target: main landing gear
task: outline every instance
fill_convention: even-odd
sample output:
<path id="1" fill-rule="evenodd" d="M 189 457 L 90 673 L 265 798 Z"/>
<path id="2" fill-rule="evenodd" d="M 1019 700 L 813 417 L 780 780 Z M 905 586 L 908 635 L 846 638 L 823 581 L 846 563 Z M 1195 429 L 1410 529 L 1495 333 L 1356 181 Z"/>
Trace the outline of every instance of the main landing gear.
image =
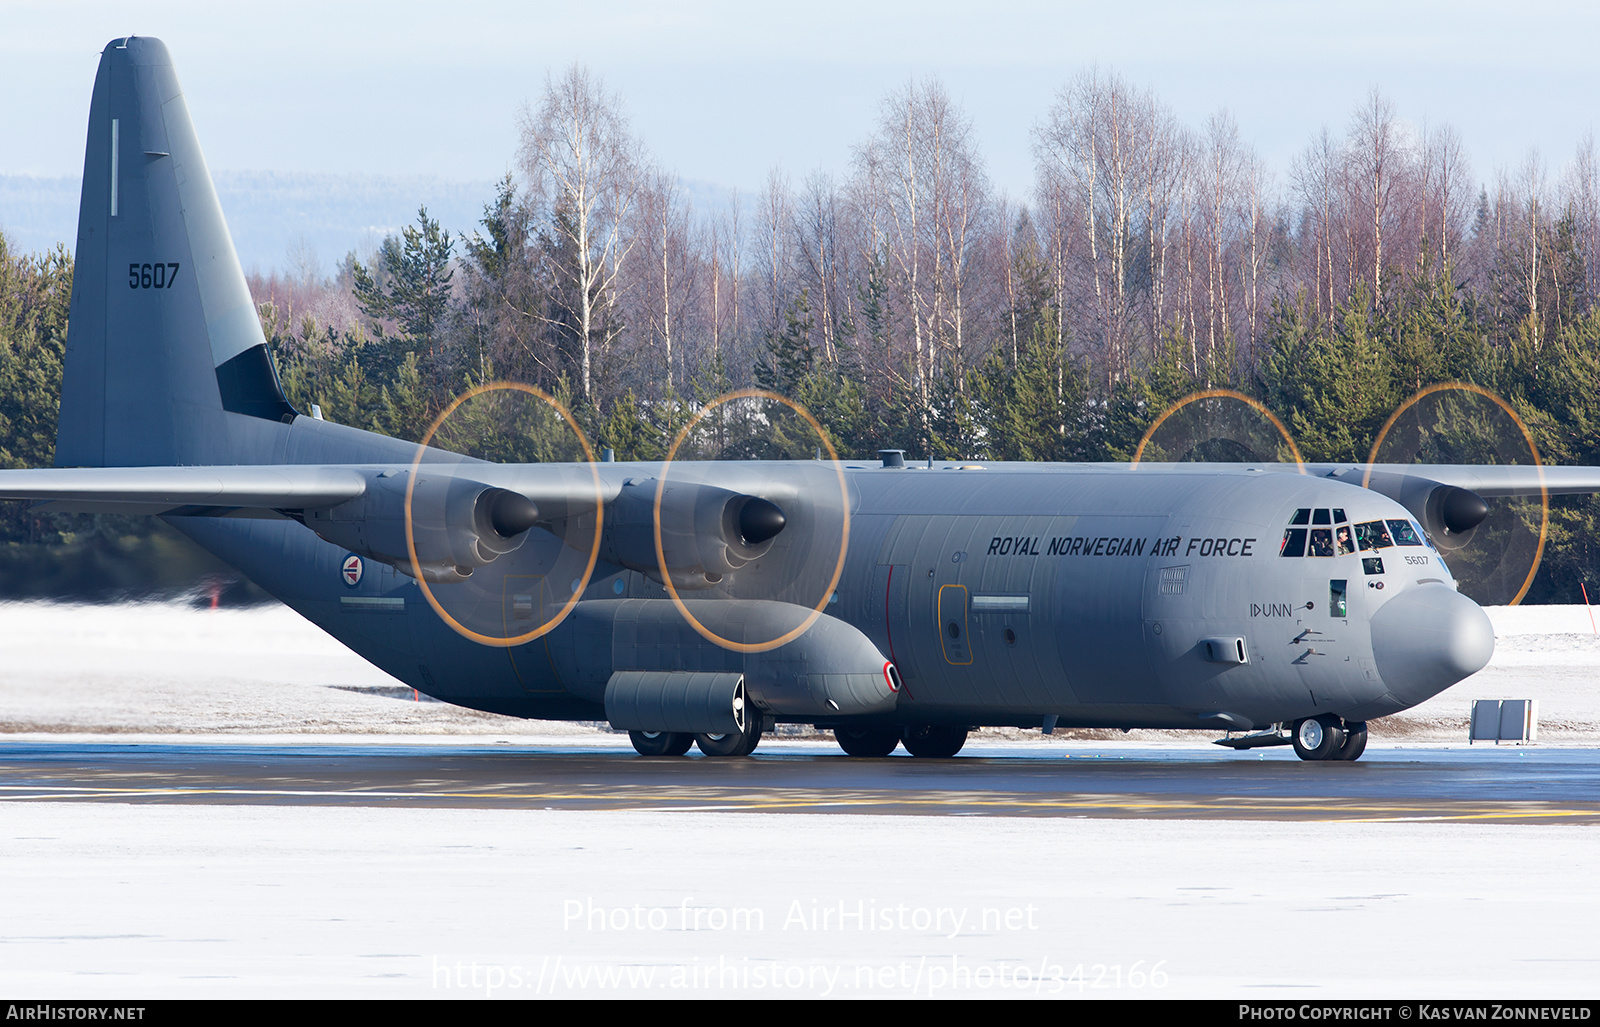
<path id="1" fill-rule="evenodd" d="M 706 757 L 746 756 L 751 754 L 759 743 L 762 731 L 762 720 L 759 715 L 748 717 L 745 730 L 726 734 L 695 734 L 675 732 L 657 732 L 629 731 L 630 740 L 637 752 L 647 756 L 681 756 L 687 753 L 691 745 L 696 745 Z"/>
<path id="2" fill-rule="evenodd" d="M 926 758 L 947 758 L 956 755 L 964 745 L 968 735 L 968 728 L 937 725 L 918 725 L 903 728 L 841 726 L 834 728 L 835 738 L 846 754 L 857 757 L 887 757 L 902 743 L 911 755 Z"/>
<path id="3" fill-rule="evenodd" d="M 947 758 L 955 756 L 963 747 L 968 735 L 968 728 L 937 725 L 919 725 L 905 728 L 902 737 L 902 743 L 913 756 L 928 758 Z"/>
<path id="4" fill-rule="evenodd" d="M 746 756 L 752 754 L 761 739 L 762 719 L 760 714 L 747 716 L 745 731 L 722 734 L 697 734 L 693 736 L 695 744 L 705 756 L 712 757 Z"/>
<path id="5" fill-rule="evenodd" d="M 847 755 L 858 757 L 886 757 L 895 751 L 901 740 L 901 732 L 893 728 L 835 727 L 834 732 L 837 742 Z"/>
<path id="6" fill-rule="evenodd" d="M 686 733 L 629 731 L 630 741 L 639 754 L 649 756 L 681 756 L 687 753 L 694 740 L 694 735 Z"/>
<path id="7" fill-rule="evenodd" d="M 1330 713 L 1321 716 L 1299 720 L 1292 726 L 1292 743 L 1296 753 L 1301 759 L 1311 761 L 1354 761 L 1362 755 L 1366 746 L 1368 734 L 1366 722 L 1346 722 Z"/>

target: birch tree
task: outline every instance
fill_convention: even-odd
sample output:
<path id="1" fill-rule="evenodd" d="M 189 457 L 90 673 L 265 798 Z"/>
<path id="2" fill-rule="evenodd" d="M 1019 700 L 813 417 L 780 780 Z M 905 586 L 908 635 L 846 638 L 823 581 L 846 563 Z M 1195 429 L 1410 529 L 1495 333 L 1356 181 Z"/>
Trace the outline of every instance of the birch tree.
<path id="1" fill-rule="evenodd" d="M 1391 102 L 1374 88 L 1356 112 L 1352 125 L 1350 151 L 1357 172 L 1367 223 L 1363 228 L 1370 232 L 1367 238 L 1372 302 L 1377 303 L 1382 295 L 1382 278 L 1385 255 L 1385 231 L 1392 218 L 1392 205 L 1407 169 L 1409 151 Z"/>
<path id="2" fill-rule="evenodd" d="M 650 259 L 637 261 L 638 278 L 632 306 L 640 315 L 632 319 L 640 326 L 649 326 L 650 344 L 659 355 L 659 363 L 651 362 L 664 370 L 664 386 L 670 394 L 679 383 L 677 368 L 686 365 L 685 340 L 689 334 L 687 328 L 697 319 L 701 261 L 692 210 L 684 198 L 682 188 L 676 176 L 657 170 L 646 176 L 647 187 L 640 192 L 638 225 L 635 234 L 641 254 L 647 250 Z"/>
<path id="3" fill-rule="evenodd" d="M 639 146 L 630 135 L 619 99 L 582 65 L 573 65 L 558 79 L 549 77 L 538 108 L 525 107 L 520 118 L 520 162 L 546 231 L 555 239 L 566 259 L 553 262 L 550 272 L 574 296 L 579 395 L 590 406 L 596 403 L 594 383 L 596 357 L 606 352 L 621 330 L 621 323 L 604 315 L 613 306 L 622 268 L 633 242 L 626 231 L 638 197 L 643 163 Z"/>

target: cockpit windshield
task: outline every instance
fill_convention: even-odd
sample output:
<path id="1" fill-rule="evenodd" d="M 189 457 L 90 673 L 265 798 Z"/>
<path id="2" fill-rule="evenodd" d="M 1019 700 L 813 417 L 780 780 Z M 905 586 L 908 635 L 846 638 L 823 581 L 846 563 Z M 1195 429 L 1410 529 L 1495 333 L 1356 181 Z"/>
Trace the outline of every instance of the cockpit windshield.
<path id="1" fill-rule="evenodd" d="M 1373 550 L 1390 547 L 1394 545 L 1393 541 L 1383 521 L 1379 520 L 1357 524 L 1355 528 L 1360 550 Z"/>
<path id="2" fill-rule="evenodd" d="M 1420 531 L 1416 530 L 1408 521 L 1395 519 L 1387 521 L 1396 545 L 1403 546 L 1419 546 L 1423 545 Z"/>
<path id="3" fill-rule="evenodd" d="M 1402 519 L 1376 520 L 1351 524 L 1343 508 L 1304 508 L 1294 511 L 1285 530 L 1279 554 L 1285 557 L 1332 557 L 1399 546 L 1423 546 L 1428 544 L 1424 532 L 1415 522 Z"/>

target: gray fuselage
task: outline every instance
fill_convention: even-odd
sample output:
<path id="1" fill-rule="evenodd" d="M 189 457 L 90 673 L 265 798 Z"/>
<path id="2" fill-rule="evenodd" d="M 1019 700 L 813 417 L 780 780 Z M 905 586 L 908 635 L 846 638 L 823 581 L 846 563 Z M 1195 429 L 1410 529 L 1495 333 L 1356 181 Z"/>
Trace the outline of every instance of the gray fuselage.
<path id="1" fill-rule="evenodd" d="M 1437 552 L 1426 544 L 1291 559 L 1280 555 L 1287 526 L 1300 510 L 1338 510 L 1347 523 L 1411 516 L 1383 495 L 1336 481 L 1268 470 L 1052 465 L 896 469 L 805 463 L 672 464 L 670 483 L 700 482 L 776 498 L 791 520 L 767 554 L 709 588 L 679 591 L 689 610 L 713 610 L 725 623 L 741 609 L 824 610 L 805 638 L 764 653 L 741 653 L 704 641 L 653 577 L 600 560 L 567 617 L 541 637 L 510 647 L 481 644 L 450 628 L 408 576 L 369 558 L 354 584 L 346 573 L 347 552 L 292 521 L 173 517 L 173 523 L 372 662 L 433 697 L 470 707 L 533 718 L 604 720 L 605 681 L 623 670 L 738 671 L 750 676 L 757 705 L 775 720 L 1037 726 L 1051 716 L 1062 726 L 1251 728 L 1328 713 L 1359 722 L 1412 706 L 1479 668 L 1493 647 L 1487 617 L 1456 588 Z M 587 548 L 534 528 L 523 545 L 459 584 L 432 584 L 436 599 L 463 627 L 497 639 L 525 634 L 556 617 L 582 576 Z M 897 695 L 843 708 L 782 694 L 790 671 L 858 670 L 881 659 L 894 663 L 903 686 Z M 598 464 L 603 492 L 654 494 L 661 465 Z M 549 466 L 474 465 L 474 476 L 510 489 L 552 472 Z M 775 637 L 792 619 L 767 629 L 742 624 L 749 642 Z M 850 667 L 822 668 L 819 663 L 848 650 Z M 828 589 L 842 544 L 846 555 L 837 587 Z"/>

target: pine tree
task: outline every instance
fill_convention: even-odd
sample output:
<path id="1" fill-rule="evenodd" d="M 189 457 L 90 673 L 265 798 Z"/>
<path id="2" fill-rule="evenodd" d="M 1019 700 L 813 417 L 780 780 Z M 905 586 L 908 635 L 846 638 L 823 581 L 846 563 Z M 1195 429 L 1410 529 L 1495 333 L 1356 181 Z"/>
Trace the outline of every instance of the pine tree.
<path id="1" fill-rule="evenodd" d="M 1382 337 L 1381 324 L 1359 285 L 1331 323 L 1313 325 L 1299 304 L 1277 304 L 1269 318 L 1259 379 L 1267 406 L 1280 414 L 1306 461 L 1366 462 L 1379 428 L 1403 398 L 1396 386 L 1393 351 Z"/>
<path id="2" fill-rule="evenodd" d="M 11 257 L 5 237 L 0 233 L 0 468 L 48 467 L 53 461 L 73 273 L 73 260 L 63 247 L 38 257 Z M 33 514 L 28 503 L 4 503 L 0 505 L 0 540 L 58 541 L 62 538 L 57 526 L 71 523 L 71 518 Z"/>
<path id="3" fill-rule="evenodd" d="M 42 257 L 11 258 L 4 237 L 0 235 L 0 467 L 45 467 L 52 463 L 73 271 L 72 257 L 61 247 Z"/>
<path id="4" fill-rule="evenodd" d="M 534 275 L 529 210 L 518 198 L 514 181 L 509 174 L 498 184 L 495 199 L 485 205 L 480 227 L 470 238 L 463 236 L 466 302 L 462 311 L 469 358 L 467 371 L 478 382 L 488 380 L 483 368 L 492 363 L 510 378 L 550 388 L 559 377 L 559 371 L 543 359 L 538 346 L 540 338 L 539 323 L 546 297 Z"/>
<path id="5" fill-rule="evenodd" d="M 420 354 L 432 361 L 442 351 L 452 307 L 451 289 L 453 240 L 437 221 L 429 218 L 425 207 L 419 207 L 417 225 L 404 227 L 400 241 L 388 236 L 381 246 L 374 271 L 355 261 L 352 268 L 356 301 L 365 315 L 374 320 L 373 336 L 379 347 L 381 365 L 373 369 L 384 376 L 397 371 L 407 354 Z M 384 326 L 392 322 L 399 331 L 392 336 Z"/>
<path id="6" fill-rule="evenodd" d="M 766 353 L 755 369 L 756 382 L 763 388 L 793 398 L 801 382 L 818 368 L 817 346 L 811 341 L 815 326 L 811 310 L 808 290 L 802 289 L 784 313 L 784 323 L 780 329 L 768 332 L 765 339 Z"/>
<path id="7" fill-rule="evenodd" d="M 601 445 L 612 448 L 618 461 L 648 461 L 664 459 L 671 437 L 647 417 L 632 389 L 613 402 L 609 414 L 602 423 L 599 437 Z"/>

